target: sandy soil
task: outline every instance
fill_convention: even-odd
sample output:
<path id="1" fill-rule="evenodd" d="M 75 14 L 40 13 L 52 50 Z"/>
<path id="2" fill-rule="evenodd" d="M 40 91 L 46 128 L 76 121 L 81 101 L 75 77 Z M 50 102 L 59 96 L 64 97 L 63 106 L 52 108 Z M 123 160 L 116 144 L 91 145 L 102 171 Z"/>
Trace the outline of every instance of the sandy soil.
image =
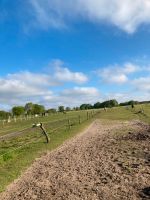
<path id="1" fill-rule="evenodd" d="M 97 119 L 86 131 L 74 138 L 66 142 L 59 148 L 51 152 L 36 160 L 32 166 L 17 180 L 9 186 L 5 192 L 0 196 L 0 200 L 81 200 L 127 200 L 150 199 L 150 146 L 149 133 L 150 135 L 149 127 L 138 122 L 116 122 L 114 123 L 110 122 L 104 123 Z M 147 135 L 143 137 L 138 137 L 139 134 Z"/>

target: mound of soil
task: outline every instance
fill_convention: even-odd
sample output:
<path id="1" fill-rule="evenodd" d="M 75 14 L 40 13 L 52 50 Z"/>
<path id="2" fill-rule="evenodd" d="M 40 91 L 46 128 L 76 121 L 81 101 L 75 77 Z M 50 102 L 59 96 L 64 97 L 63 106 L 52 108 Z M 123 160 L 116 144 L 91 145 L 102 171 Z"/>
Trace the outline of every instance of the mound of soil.
<path id="1" fill-rule="evenodd" d="M 150 132 L 148 131 L 143 130 L 139 132 L 138 131 L 133 133 L 132 132 L 128 132 L 128 135 L 124 136 L 123 137 L 124 140 L 150 140 Z"/>
<path id="2" fill-rule="evenodd" d="M 143 189 L 142 190 L 140 194 L 140 195 L 142 198 L 143 199 L 150 199 L 150 187 L 147 187 Z"/>
<path id="3" fill-rule="evenodd" d="M 129 130 L 128 134 L 123 135 L 121 139 L 128 140 L 141 140 L 139 141 L 144 140 L 150 140 L 150 126 L 141 122 L 137 121 L 137 123 L 135 120 L 134 126 L 135 124 L 138 128 L 132 132 L 130 131 Z"/>

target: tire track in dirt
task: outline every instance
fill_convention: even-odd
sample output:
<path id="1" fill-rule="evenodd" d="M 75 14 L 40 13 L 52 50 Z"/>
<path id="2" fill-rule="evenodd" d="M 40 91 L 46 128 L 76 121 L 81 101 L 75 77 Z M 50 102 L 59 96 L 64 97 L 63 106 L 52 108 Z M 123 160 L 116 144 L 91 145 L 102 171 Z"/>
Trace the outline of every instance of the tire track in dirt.
<path id="1" fill-rule="evenodd" d="M 59 148 L 47 154 L 39 159 L 23 174 L 21 178 L 12 183 L 2 195 L 0 199 L 3 200 L 72 200 L 120 200 L 136 200 L 141 199 L 137 191 L 141 187 L 150 184 L 149 179 L 149 174 L 145 175 L 145 179 L 141 178 L 143 171 L 139 171 L 133 176 L 126 174 L 115 161 L 116 157 L 119 157 L 118 149 L 118 145 L 113 135 L 114 131 L 123 129 L 130 126 L 137 128 L 137 126 L 133 123 L 129 123 L 115 122 L 115 124 L 109 123 L 103 125 L 101 121 L 97 120 L 90 125 L 90 126 L 85 132 L 66 142 Z"/>

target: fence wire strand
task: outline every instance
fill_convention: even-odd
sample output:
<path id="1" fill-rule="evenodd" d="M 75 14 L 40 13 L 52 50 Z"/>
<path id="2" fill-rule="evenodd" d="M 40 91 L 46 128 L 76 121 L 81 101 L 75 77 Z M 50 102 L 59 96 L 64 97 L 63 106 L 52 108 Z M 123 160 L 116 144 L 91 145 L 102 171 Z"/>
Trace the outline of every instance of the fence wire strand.
<path id="1" fill-rule="evenodd" d="M 49 135 L 53 134 L 54 132 L 64 127 L 71 126 L 72 126 L 71 124 L 71 120 L 75 119 L 76 120 L 73 125 L 79 124 L 78 119 L 79 121 L 79 117 L 75 116 L 77 117 L 73 117 L 60 120 L 56 120 L 48 122 L 43 122 L 44 125 L 52 124 L 56 122 L 61 122 L 66 121 L 66 123 L 61 126 L 60 126 L 49 131 L 48 134 Z M 0 155 L 0 158 L 2 158 L 6 155 L 16 151 L 19 149 L 24 148 L 24 147 L 33 143 L 36 143 L 40 141 L 43 137 L 42 135 L 37 139 L 33 141 L 33 140 L 22 145 L 9 151 L 4 153 L 5 154 Z M 24 131 L 30 130 L 33 128 L 31 127 L 27 127 L 23 129 L 19 131 L 19 130 L 13 133 L 10 133 L 0 137 L 0 141 L 5 140 L 3 139 L 7 139 L 7 137 L 11 137 L 12 136 L 16 137 L 15 133 L 16 134 L 18 135 L 16 136 L 20 136 Z M 80 116 L 80 123 L 82 123 L 88 120 L 87 118 L 87 114 L 86 113 L 83 120 L 83 116 Z M 68 119 L 70 124 L 67 124 Z M 92 114 L 95 115 L 99 112 Z M 92 119 L 92 116 L 91 117 Z M 19 133 L 21 134 L 18 134 Z"/>

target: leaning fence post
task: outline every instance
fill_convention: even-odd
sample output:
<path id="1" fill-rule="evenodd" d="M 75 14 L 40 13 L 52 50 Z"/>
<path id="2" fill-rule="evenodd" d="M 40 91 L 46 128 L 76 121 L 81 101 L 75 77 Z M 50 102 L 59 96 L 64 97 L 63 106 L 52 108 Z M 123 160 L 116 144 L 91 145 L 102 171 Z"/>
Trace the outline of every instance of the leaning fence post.
<path id="1" fill-rule="evenodd" d="M 42 130 L 44 135 L 45 135 L 47 143 L 49 143 L 49 138 L 47 133 L 42 123 L 41 123 L 40 127 Z"/>
<path id="2" fill-rule="evenodd" d="M 49 138 L 47 133 L 42 123 L 38 123 L 40 124 L 33 124 L 32 128 L 33 127 L 40 127 L 42 131 L 42 132 L 46 138 L 46 142 L 49 143 Z"/>

